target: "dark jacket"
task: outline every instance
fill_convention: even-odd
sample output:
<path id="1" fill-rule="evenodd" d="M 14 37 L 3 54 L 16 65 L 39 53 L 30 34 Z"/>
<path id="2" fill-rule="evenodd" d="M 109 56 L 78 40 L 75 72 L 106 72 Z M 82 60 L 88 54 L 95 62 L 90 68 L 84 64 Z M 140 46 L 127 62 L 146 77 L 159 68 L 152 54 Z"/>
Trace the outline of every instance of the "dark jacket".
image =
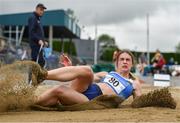
<path id="1" fill-rule="evenodd" d="M 31 48 L 34 47 L 40 47 L 38 43 L 39 40 L 44 40 L 44 31 L 40 21 L 40 16 L 38 16 L 34 11 L 33 14 L 29 17 L 28 22 L 29 35 L 29 39 Z"/>

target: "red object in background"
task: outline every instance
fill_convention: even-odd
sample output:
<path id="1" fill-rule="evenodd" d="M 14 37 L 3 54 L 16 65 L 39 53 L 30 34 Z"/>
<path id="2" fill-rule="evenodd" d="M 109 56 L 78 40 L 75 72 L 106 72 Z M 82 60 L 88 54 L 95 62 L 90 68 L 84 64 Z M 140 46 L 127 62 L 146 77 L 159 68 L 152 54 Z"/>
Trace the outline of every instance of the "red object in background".
<path id="1" fill-rule="evenodd" d="M 157 65 L 156 67 L 160 68 L 164 67 L 162 66 L 166 64 L 166 63 L 165 59 L 162 57 L 158 60 Z"/>

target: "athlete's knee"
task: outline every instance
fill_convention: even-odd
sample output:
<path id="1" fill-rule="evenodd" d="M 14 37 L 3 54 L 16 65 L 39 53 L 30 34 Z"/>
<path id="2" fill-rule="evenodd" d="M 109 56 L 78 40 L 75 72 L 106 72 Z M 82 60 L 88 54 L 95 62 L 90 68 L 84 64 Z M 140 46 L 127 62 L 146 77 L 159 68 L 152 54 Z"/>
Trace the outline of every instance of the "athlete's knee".
<path id="1" fill-rule="evenodd" d="M 58 86 L 53 89 L 52 92 L 54 95 L 55 96 L 59 96 L 64 94 L 65 92 L 66 90 L 67 92 L 67 87 L 62 85 L 60 86 Z"/>
<path id="2" fill-rule="evenodd" d="M 85 76 L 91 79 L 93 79 L 94 75 L 93 76 L 93 72 L 91 68 L 92 67 L 86 66 L 81 66 L 81 68 L 80 68 L 82 72 L 83 76 Z"/>

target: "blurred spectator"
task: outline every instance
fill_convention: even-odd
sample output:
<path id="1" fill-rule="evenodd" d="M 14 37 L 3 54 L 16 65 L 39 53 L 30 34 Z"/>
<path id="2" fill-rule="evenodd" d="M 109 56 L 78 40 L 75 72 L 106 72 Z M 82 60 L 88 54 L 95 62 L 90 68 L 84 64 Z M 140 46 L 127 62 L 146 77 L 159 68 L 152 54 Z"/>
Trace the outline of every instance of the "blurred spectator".
<path id="1" fill-rule="evenodd" d="M 16 58 L 19 60 L 27 60 L 28 58 L 27 50 L 24 48 L 18 48 L 16 52 Z"/>
<path id="2" fill-rule="evenodd" d="M 153 75 L 155 73 L 160 73 L 162 69 L 166 62 L 163 56 L 160 52 L 161 51 L 157 50 L 155 56 L 153 57 L 151 61 L 152 61 L 152 71 Z"/>
<path id="3" fill-rule="evenodd" d="M 16 56 L 18 60 L 21 60 L 21 58 L 23 54 L 23 50 L 20 48 L 18 48 L 17 51 Z"/>
<path id="4" fill-rule="evenodd" d="M 157 64 L 158 61 L 161 55 L 160 51 L 158 50 L 156 50 L 156 52 L 154 56 L 151 60 L 152 64 Z"/>
<path id="5" fill-rule="evenodd" d="M 141 55 L 140 54 L 138 61 L 139 59 L 139 63 L 143 64 L 147 64 L 147 58 L 144 52 L 142 52 Z"/>
<path id="6" fill-rule="evenodd" d="M 142 52 L 138 59 L 138 63 L 136 67 L 137 67 L 137 72 L 141 73 L 140 74 L 145 76 L 145 74 L 146 76 L 149 71 L 147 63 L 147 58 L 144 52 Z"/>
<path id="7" fill-rule="evenodd" d="M 168 62 L 169 67 L 170 65 L 174 65 L 175 63 L 174 59 L 175 58 L 171 57 Z"/>

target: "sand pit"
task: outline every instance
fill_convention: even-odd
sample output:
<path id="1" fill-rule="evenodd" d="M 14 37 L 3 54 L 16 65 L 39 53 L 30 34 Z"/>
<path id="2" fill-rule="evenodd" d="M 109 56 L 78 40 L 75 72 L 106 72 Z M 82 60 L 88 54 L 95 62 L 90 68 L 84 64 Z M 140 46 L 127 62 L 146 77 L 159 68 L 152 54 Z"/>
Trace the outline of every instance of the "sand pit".
<path id="1" fill-rule="evenodd" d="M 75 121 L 107 121 L 105 122 L 112 121 L 120 121 L 125 122 L 129 121 L 138 122 L 148 122 L 154 121 L 159 122 L 180 122 L 180 94 L 180 88 L 175 87 L 171 87 L 173 88 L 170 88 L 170 91 L 177 102 L 177 106 L 176 109 L 165 108 L 153 107 L 137 108 L 133 108 L 130 106 L 132 101 L 132 97 L 127 100 L 124 102 L 122 104 L 119 108 L 115 109 L 94 110 L 80 111 L 71 112 L 71 111 L 60 112 L 54 111 L 36 111 L 16 112 L 12 112 L 0 113 L 0 121 L 2 122 L 9 121 L 20 122 L 18 121 L 25 122 L 25 121 L 32 122 L 34 121 L 39 122 L 44 122 L 53 121 L 51 122 L 60 121 L 68 121 L 66 122 Z M 36 94 L 38 95 L 51 86 L 47 86 L 43 85 L 37 88 Z M 151 86 L 143 86 L 143 93 L 146 93 L 153 90 L 158 88 L 156 88 Z"/>
<path id="2" fill-rule="evenodd" d="M 9 65 L 5 65 L 0 68 L 0 101 L 0 112 L 8 111 L 12 110 L 19 111 L 26 110 L 28 109 L 30 105 L 34 104 L 35 98 L 36 98 L 35 93 L 35 86 L 31 86 L 29 85 L 30 75 L 32 79 L 32 85 L 37 85 L 38 83 L 43 81 L 42 78 L 46 75 L 46 71 L 41 70 L 40 66 L 33 62 L 29 61 L 24 61 L 22 62 L 17 62 Z"/>
<path id="3" fill-rule="evenodd" d="M 159 91 L 155 91 L 154 94 L 158 96 L 153 96 L 153 94 L 146 95 L 142 97 L 142 100 L 148 100 L 152 103 L 150 105 L 143 101 L 139 102 L 138 100 L 134 102 L 134 107 L 143 107 L 145 108 L 132 108 L 131 104 L 133 99 L 132 97 L 127 100 L 118 106 L 116 103 L 108 106 L 113 107 L 116 109 L 104 109 L 104 107 L 100 108 L 101 110 L 72 111 L 34 111 L 25 109 L 30 105 L 33 104 L 34 98 L 37 94 L 37 96 L 52 86 L 42 85 L 38 87 L 34 94 L 34 89 L 27 85 L 27 80 L 26 76 L 27 76 L 26 72 L 29 67 L 24 66 L 16 64 L 11 66 L 0 69 L 4 73 L 1 73 L 0 82 L 0 100 L 1 98 L 0 107 L 0 122 L 10 121 L 17 122 L 30 122 L 37 121 L 35 122 L 62 121 L 120 121 L 132 121 L 136 122 L 141 121 L 157 121 L 159 122 L 180 121 L 180 108 L 179 104 L 180 98 L 180 88 L 175 87 L 171 87 L 170 90 L 177 103 L 176 109 L 165 108 L 153 107 L 144 107 L 144 106 L 159 105 L 159 101 L 157 104 L 154 104 L 154 100 L 160 99 L 169 101 L 169 103 L 164 103 L 163 106 L 169 106 L 170 103 L 174 105 L 170 108 L 175 108 L 176 105 L 174 101 L 168 99 L 171 99 L 166 97 L 171 97 L 166 89 Z M 34 64 L 28 62 L 25 64 L 30 64 L 30 68 L 32 72 L 32 76 L 34 74 L 35 83 L 37 83 L 41 80 L 42 76 L 46 75 L 46 71 L 42 71 Z M 143 85 L 143 93 L 147 93 L 156 89 L 155 87 Z M 91 107 L 89 104 L 85 104 L 82 110 L 87 106 Z M 162 95 L 163 98 L 160 97 L 161 93 L 166 95 Z M 97 103 L 95 103 L 95 108 L 96 110 Z M 14 112 L 5 112 L 12 110 Z M 34 72 L 33 68 L 36 68 Z M 70 106 L 68 110 L 72 108 Z M 112 99 L 117 99 L 113 97 Z M 103 99 L 104 103 L 106 101 Z M 109 104 L 109 101 L 106 102 Z M 107 108 L 109 107 L 104 106 Z M 65 110 L 67 109 L 62 109 Z M 137 103 L 138 102 L 138 106 Z"/>

